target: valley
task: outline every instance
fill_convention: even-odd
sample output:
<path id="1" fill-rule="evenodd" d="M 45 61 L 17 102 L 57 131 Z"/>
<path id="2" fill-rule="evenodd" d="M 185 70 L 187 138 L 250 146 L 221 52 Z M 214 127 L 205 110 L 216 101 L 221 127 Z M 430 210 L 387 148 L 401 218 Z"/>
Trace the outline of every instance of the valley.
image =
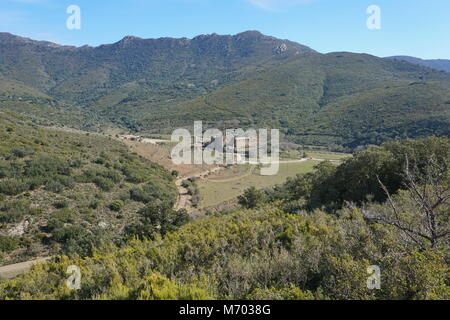
<path id="1" fill-rule="evenodd" d="M 449 277 L 450 73 L 444 71 L 445 62 L 428 62 L 405 58 L 382 58 L 371 55 L 347 52 L 320 53 L 304 45 L 251 30 L 232 35 L 205 34 L 189 38 L 165 38 L 149 39 L 127 36 L 114 43 L 95 46 L 71 47 L 0 32 L 0 299 L 123 300 L 313 300 L 372 300 L 449 299 Z M 280 129 L 279 172 L 268 177 L 260 173 L 265 164 L 254 161 L 241 165 L 175 164 L 171 157 L 173 129 L 191 130 L 195 121 L 202 121 L 205 129 Z M 384 283 L 378 291 L 367 287 L 368 268 L 379 265 Z M 82 285 L 76 290 L 67 285 L 68 270 L 74 266 L 82 270 Z"/>

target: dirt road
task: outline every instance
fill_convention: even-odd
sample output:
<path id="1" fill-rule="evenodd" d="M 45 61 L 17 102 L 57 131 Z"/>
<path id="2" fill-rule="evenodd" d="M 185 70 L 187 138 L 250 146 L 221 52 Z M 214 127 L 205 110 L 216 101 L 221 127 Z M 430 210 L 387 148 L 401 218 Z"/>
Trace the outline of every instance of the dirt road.
<path id="1" fill-rule="evenodd" d="M 47 261 L 51 258 L 49 257 L 44 257 L 46 258 L 41 258 L 34 260 L 1 267 L 0 268 L 0 279 L 10 279 L 29 270 L 33 265 Z"/>
<path id="2" fill-rule="evenodd" d="M 187 176 L 184 176 L 177 179 L 175 183 L 177 187 L 178 191 L 178 198 L 174 208 L 177 210 L 186 209 L 191 216 L 195 211 L 195 209 L 192 204 L 191 200 L 192 196 L 188 194 L 188 190 L 182 186 L 182 181 L 189 179 L 203 179 L 209 175 L 217 172 L 225 168 L 223 167 L 214 167 L 212 169 L 198 173 Z"/>

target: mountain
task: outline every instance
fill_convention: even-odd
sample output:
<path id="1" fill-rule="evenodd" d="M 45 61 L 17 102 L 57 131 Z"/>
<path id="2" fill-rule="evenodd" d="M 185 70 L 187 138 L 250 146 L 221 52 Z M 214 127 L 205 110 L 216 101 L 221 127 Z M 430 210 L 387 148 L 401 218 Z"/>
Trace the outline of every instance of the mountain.
<path id="1" fill-rule="evenodd" d="M 424 136 L 432 134 L 449 135 L 450 107 L 449 83 L 450 75 L 410 64 L 405 62 L 400 63 L 371 56 L 348 53 L 334 53 L 325 55 L 312 54 L 288 59 L 283 65 L 267 69 L 250 78 L 189 101 L 177 104 L 161 113 L 150 115 L 140 121 L 142 127 L 148 124 L 167 126 L 168 122 L 187 125 L 197 119 L 205 119 L 211 125 L 237 123 L 241 126 L 269 126 L 282 128 L 285 133 L 303 143 L 318 144 L 334 143 L 355 146 L 359 144 L 377 144 L 387 140 L 411 136 Z"/>
<path id="2" fill-rule="evenodd" d="M 442 59 L 436 59 L 426 60 L 409 56 L 391 56 L 393 57 L 388 57 L 388 59 L 393 59 L 405 61 L 415 64 L 443 71 L 450 72 L 450 60 Z"/>
<path id="3" fill-rule="evenodd" d="M 300 44 L 264 35 L 256 31 L 249 31 L 234 35 L 201 35 L 191 39 L 175 38 L 144 39 L 128 36 L 115 43 L 96 47 L 71 47 L 27 39 L 0 32 L 0 78 L 0 97 L 9 96 L 7 92 L 14 83 L 14 102 L 3 102 L 1 107 L 32 116 L 37 123 L 61 124 L 91 130 L 98 130 L 103 126 L 116 126 L 143 133 L 170 133 L 174 128 L 191 126 L 194 120 L 202 120 L 209 127 L 255 127 L 267 126 L 282 129 L 286 138 L 301 143 L 322 145 L 335 144 L 355 147 L 361 144 L 379 144 L 385 140 L 432 135 L 448 135 L 450 119 L 450 74 L 396 59 L 384 59 L 365 54 L 357 54 L 342 52 L 322 54 Z M 33 95 L 34 105 L 22 102 Z"/>
<path id="4" fill-rule="evenodd" d="M 255 31 L 249 31 L 233 36 L 203 35 L 190 39 L 175 39 L 171 38 L 145 39 L 129 36 L 113 44 L 92 47 L 86 46 L 78 48 L 54 45 L 47 42 L 34 41 L 7 34 L 0 34 L 0 72 L 4 76 L 21 82 L 58 98 L 76 103 L 90 103 L 101 97 L 112 93 L 111 89 L 133 84 L 138 86 L 144 82 L 145 87 L 162 89 L 169 86 L 195 83 L 196 87 L 210 87 L 218 83 L 226 82 L 233 73 L 240 69 L 258 65 L 276 57 L 313 51 L 309 48 L 290 42 L 263 35 Z"/>

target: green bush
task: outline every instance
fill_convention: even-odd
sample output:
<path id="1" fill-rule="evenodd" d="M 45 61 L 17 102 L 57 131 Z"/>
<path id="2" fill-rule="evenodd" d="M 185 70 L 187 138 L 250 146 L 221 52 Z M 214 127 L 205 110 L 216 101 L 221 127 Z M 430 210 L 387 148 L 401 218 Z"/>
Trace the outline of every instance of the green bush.
<path id="1" fill-rule="evenodd" d="M 55 230 L 56 229 L 61 228 L 66 224 L 74 223 L 76 215 L 72 210 L 65 208 L 60 210 L 53 212 L 47 224 L 47 228 L 51 231 Z"/>
<path id="2" fill-rule="evenodd" d="M 62 201 L 58 201 L 53 204 L 53 206 L 57 209 L 63 209 L 68 207 L 69 205 L 69 203 L 67 201 L 63 200 Z"/>
<path id="3" fill-rule="evenodd" d="M 26 161 L 25 170 L 24 174 L 30 177 L 43 176 L 60 175 L 69 176 L 71 173 L 71 169 L 68 161 L 56 158 L 48 157 L 39 157 L 34 159 Z"/>
<path id="4" fill-rule="evenodd" d="M 118 212 L 120 212 L 124 206 L 124 202 L 121 200 L 116 200 L 112 202 L 109 206 L 110 210 Z"/>
<path id="5" fill-rule="evenodd" d="M 132 165 L 128 166 L 123 166 L 122 171 L 126 177 L 126 180 L 132 183 L 142 183 L 148 180 L 149 178 L 148 170 L 139 166 L 135 165 Z"/>
<path id="6" fill-rule="evenodd" d="M 58 180 L 65 188 L 70 189 L 72 189 L 76 184 L 76 182 L 74 178 L 72 177 L 68 177 L 60 176 L 59 178 L 58 176 Z"/>
<path id="7" fill-rule="evenodd" d="M 0 179 L 7 178 L 5 177 L 10 177 L 12 168 L 11 167 L 9 163 L 5 161 L 0 160 Z"/>
<path id="8" fill-rule="evenodd" d="M 98 208 L 101 204 L 102 203 L 98 200 L 94 200 L 89 204 L 89 208 L 94 209 L 94 210 Z"/>
<path id="9" fill-rule="evenodd" d="M 142 187 L 137 187 L 130 190 L 130 197 L 132 200 L 144 203 L 148 203 L 155 200 L 159 200 L 165 202 L 169 202 L 173 201 L 173 197 L 172 193 L 168 193 L 167 189 L 161 184 L 156 181 L 151 181 Z"/>
<path id="10" fill-rule="evenodd" d="M 59 181 L 51 180 L 53 181 L 49 181 L 46 185 L 46 190 L 57 194 L 61 193 L 64 189 L 64 185 L 62 185 Z"/>
<path id="11" fill-rule="evenodd" d="M 95 184 L 104 191 L 108 191 L 112 190 L 116 183 L 121 182 L 122 178 L 119 173 L 115 170 L 103 170 L 89 169 L 85 170 L 82 179 L 83 182 L 91 182 Z"/>
<path id="12" fill-rule="evenodd" d="M 17 248 L 19 244 L 19 240 L 15 237 L 9 236 L 0 235 L 0 251 L 3 252 L 7 253 L 12 251 Z"/>
<path id="13" fill-rule="evenodd" d="M 254 187 L 251 187 L 246 190 L 245 191 L 243 195 L 238 197 L 238 201 L 240 205 L 246 208 L 255 208 L 259 203 L 263 202 L 264 198 L 264 195 L 262 191 L 258 190 Z"/>
<path id="14" fill-rule="evenodd" d="M 17 195 L 26 191 L 29 190 L 29 184 L 23 180 L 13 179 L 15 178 L 11 178 L 9 179 L 5 179 L 0 181 L 0 193 L 4 193 L 3 194 L 12 196 Z"/>
<path id="15" fill-rule="evenodd" d="M 28 213 L 32 213 L 30 209 L 30 206 L 28 202 L 24 200 L 14 200 L 16 201 L 11 201 L 3 205 L 0 209 L 0 223 L 15 223 L 21 221 L 24 215 Z"/>
<path id="16" fill-rule="evenodd" d="M 12 149 L 11 152 L 12 155 L 18 158 L 24 158 L 33 155 L 35 151 L 32 147 L 28 146 L 20 146 L 22 147 L 17 147 Z"/>
<path id="17" fill-rule="evenodd" d="M 92 182 L 96 184 L 97 187 L 104 191 L 109 191 L 113 189 L 115 185 L 115 184 L 112 180 L 99 176 L 98 176 L 94 178 Z"/>
<path id="18" fill-rule="evenodd" d="M 169 232 L 173 231 L 190 221 L 190 217 L 186 210 L 174 210 L 171 203 L 163 202 L 153 202 L 148 204 L 138 212 L 141 216 L 140 223 L 129 226 L 126 228 L 125 232 L 130 235 L 135 235 L 141 238 L 153 237 L 157 233 L 164 235 Z"/>

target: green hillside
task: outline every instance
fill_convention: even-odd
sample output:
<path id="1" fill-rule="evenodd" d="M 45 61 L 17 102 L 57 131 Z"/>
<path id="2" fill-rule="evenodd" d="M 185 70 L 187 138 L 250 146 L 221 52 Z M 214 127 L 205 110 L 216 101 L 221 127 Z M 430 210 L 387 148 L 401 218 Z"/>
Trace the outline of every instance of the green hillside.
<path id="1" fill-rule="evenodd" d="M 0 265 L 32 259 L 39 256 L 49 256 L 60 253 L 85 255 L 90 253 L 93 247 L 105 241 L 119 242 L 130 235 L 140 235 L 140 229 L 145 225 L 149 232 L 158 225 L 163 226 L 159 231 L 163 232 L 178 223 L 171 215 L 183 216 L 183 212 L 177 213 L 164 209 L 165 219 L 173 219 L 163 223 L 158 217 L 153 217 L 151 224 L 145 220 L 148 213 L 147 203 L 160 203 L 172 208 L 177 194 L 173 176 L 161 167 L 129 152 L 125 146 L 118 142 L 98 135 L 68 132 L 56 129 L 43 129 L 25 117 L 1 110 L 0 115 Z"/>
<path id="2" fill-rule="evenodd" d="M 300 44 L 263 35 L 256 31 L 248 31 L 233 36 L 203 35 L 191 39 L 183 38 L 142 39 L 129 36 L 115 43 L 96 47 L 69 47 L 27 39 L 4 33 L 0 33 L 0 104 L 2 108 L 33 116 L 38 123 L 57 124 L 94 131 L 99 131 L 112 126 L 143 133 L 168 133 L 181 126 L 191 126 L 194 120 L 202 120 L 209 126 L 224 128 L 237 127 L 266 127 L 280 128 L 286 138 L 299 143 L 321 145 L 338 144 L 353 148 L 365 144 L 378 144 L 391 139 L 437 135 L 448 135 L 450 74 L 396 59 L 383 59 L 368 55 L 340 52 L 321 54 Z"/>
<path id="3" fill-rule="evenodd" d="M 283 185 L 265 190 L 249 189 L 239 200 L 242 208 L 195 220 L 163 236 L 156 236 L 150 240 L 131 240 L 122 246 L 104 245 L 85 258 L 61 256 L 48 263 L 35 266 L 30 272 L 13 280 L 0 282 L 0 299 L 118 299 L 122 300 L 219 299 L 267 299 L 294 300 L 325 299 L 348 300 L 429 300 L 449 298 L 449 274 L 448 257 L 449 241 L 448 200 L 441 198 L 449 188 L 449 138 L 433 138 L 401 141 L 360 152 L 337 167 L 325 161 L 316 167 L 316 171 L 294 177 Z M 66 284 L 68 266 L 79 266 L 81 273 L 81 290 L 70 290 Z M 370 290 L 367 285 L 369 266 L 378 266 L 382 273 L 382 283 L 379 290 Z M 407 163 L 419 188 L 408 187 L 408 178 L 399 176 L 399 169 Z M 385 184 L 391 195 L 388 203 L 378 178 Z M 401 213 L 392 221 L 393 209 Z M 419 192 L 423 199 L 419 199 L 414 192 Z M 406 163 L 405 154 L 412 161 Z"/>
<path id="4" fill-rule="evenodd" d="M 398 63 L 366 55 L 343 53 L 334 53 L 326 55 L 311 54 L 290 58 L 285 64 L 262 71 L 251 78 L 187 102 L 181 102 L 166 110 L 143 119 L 140 123 L 141 128 L 149 127 L 161 130 L 169 125 L 189 125 L 195 120 L 203 120 L 211 126 L 227 126 L 227 121 L 245 127 L 256 126 L 268 126 L 282 128 L 285 134 L 299 142 L 311 144 L 325 144 L 334 143 L 355 146 L 359 144 L 378 143 L 391 139 L 426 136 L 431 134 L 448 135 L 450 105 L 449 102 L 450 74 L 423 68 L 406 63 Z"/>

